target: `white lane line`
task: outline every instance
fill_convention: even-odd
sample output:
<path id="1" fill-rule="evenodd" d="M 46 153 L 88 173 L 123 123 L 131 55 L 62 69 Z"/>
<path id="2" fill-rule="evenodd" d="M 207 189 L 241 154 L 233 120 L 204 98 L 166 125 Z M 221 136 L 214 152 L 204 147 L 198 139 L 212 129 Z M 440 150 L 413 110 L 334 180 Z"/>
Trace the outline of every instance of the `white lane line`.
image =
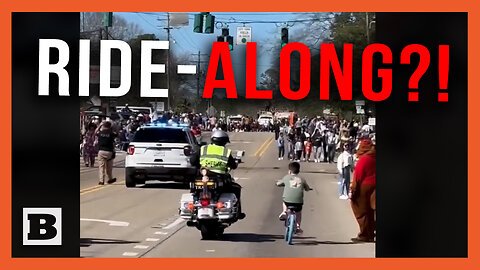
<path id="1" fill-rule="evenodd" d="M 158 225 L 162 226 L 166 226 L 168 224 L 164 223 L 161 223 Z"/>
<path id="2" fill-rule="evenodd" d="M 185 221 L 181 218 L 177 218 L 175 221 L 163 228 L 164 229 L 171 229 L 180 224 Z"/>
<path id="3" fill-rule="evenodd" d="M 161 240 L 157 238 L 148 238 L 144 241 L 151 242 L 155 242 Z"/>
<path id="4" fill-rule="evenodd" d="M 249 178 L 236 178 L 236 180 L 247 180 L 251 178 Z"/>
<path id="5" fill-rule="evenodd" d="M 137 245 L 133 247 L 136 249 L 148 249 L 149 247 L 150 246 L 141 245 Z"/>
<path id="6" fill-rule="evenodd" d="M 130 256 L 131 257 L 136 256 L 139 254 L 135 252 L 125 252 L 121 255 L 126 256 Z"/>
<path id="7" fill-rule="evenodd" d="M 124 227 L 129 226 L 129 222 L 118 221 L 108 220 L 92 219 L 84 218 L 80 218 L 81 221 L 88 221 L 97 222 L 108 223 L 109 226 L 119 226 Z"/>
<path id="8" fill-rule="evenodd" d="M 166 232 L 158 231 L 153 234 L 160 235 L 165 235 L 169 234 Z"/>
<path id="9" fill-rule="evenodd" d="M 215 252 L 215 250 L 206 250 L 206 252 Z"/>

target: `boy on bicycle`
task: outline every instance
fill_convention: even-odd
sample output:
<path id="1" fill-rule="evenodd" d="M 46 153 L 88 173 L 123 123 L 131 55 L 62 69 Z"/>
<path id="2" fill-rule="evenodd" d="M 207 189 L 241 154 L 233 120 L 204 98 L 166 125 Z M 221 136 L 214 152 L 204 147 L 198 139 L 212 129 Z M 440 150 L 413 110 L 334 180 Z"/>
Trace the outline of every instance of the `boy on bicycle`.
<path id="1" fill-rule="evenodd" d="M 302 178 L 298 175 L 300 171 L 300 164 L 297 162 L 291 162 L 289 165 L 289 169 L 288 174 L 284 176 L 282 180 L 277 181 L 276 186 L 284 186 L 283 199 L 283 211 L 278 218 L 281 220 L 285 220 L 287 216 L 287 207 L 291 206 L 295 207 L 296 217 L 296 233 L 300 234 L 304 231 L 300 228 L 301 222 L 301 212 L 303 204 L 303 197 L 304 191 L 312 190 L 309 186 L 305 179 Z"/>

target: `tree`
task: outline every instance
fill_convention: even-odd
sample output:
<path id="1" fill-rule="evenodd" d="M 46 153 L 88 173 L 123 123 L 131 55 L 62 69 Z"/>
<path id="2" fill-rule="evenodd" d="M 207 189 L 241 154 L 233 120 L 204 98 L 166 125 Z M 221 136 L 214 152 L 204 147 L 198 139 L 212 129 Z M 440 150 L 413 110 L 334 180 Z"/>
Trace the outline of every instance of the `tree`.
<path id="1" fill-rule="evenodd" d="M 349 102 L 341 101 L 337 87 L 331 72 L 330 95 L 330 100 L 323 102 L 319 100 L 320 76 L 320 43 L 334 43 L 340 64 L 342 62 L 343 48 L 343 44 L 348 43 L 352 43 L 354 48 L 353 61 L 353 91 L 352 95 L 354 99 L 363 97 L 361 90 L 361 64 L 363 51 L 369 41 L 374 41 L 375 33 L 375 28 L 367 28 L 366 16 L 370 22 L 375 20 L 375 13 L 347 12 L 341 13 L 314 13 L 306 18 L 303 14 L 298 20 L 305 20 L 301 27 L 295 26 L 290 28 L 289 35 L 289 42 L 301 42 L 307 45 L 311 51 L 311 72 L 310 93 L 302 102 L 285 100 L 278 91 L 278 95 L 274 95 L 275 103 L 289 104 L 290 108 L 309 114 L 313 114 L 324 107 L 331 107 L 340 112 L 354 110 L 354 102 Z M 275 45 L 266 49 L 272 52 L 272 58 L 270 71 L 280 69 L 280 53 L 281 49 L 279 39 L 268 42 Z M 299 73 L 299 59 L 298 55 L 292 54 L 291 63 L 291 89 L 298 89 L 299 85 L 298 75 Z M 266 71 L 261 77 L 260 86 L 270 90 L 273 89 L 278 89 L 279 79 L 279 75 L 268 74 Z M 367 31 L 370 37 L 367 40 Z"/>
<path id="2" fill-rule="evenodd" d="M 143 33 L 143 32 L 140 26 L 134 23 L 128 23 L 127 21 L 114 13 L 112 27 L 109 27 L 109 39 L 122 40 L 127 41 L 134 38 L 139 35 Z M 99 37 L 99 33 L 104 30 L 103 21 L 103 12 L 85 12 L 81 15 L 80 32 L 90 36 Z"/>

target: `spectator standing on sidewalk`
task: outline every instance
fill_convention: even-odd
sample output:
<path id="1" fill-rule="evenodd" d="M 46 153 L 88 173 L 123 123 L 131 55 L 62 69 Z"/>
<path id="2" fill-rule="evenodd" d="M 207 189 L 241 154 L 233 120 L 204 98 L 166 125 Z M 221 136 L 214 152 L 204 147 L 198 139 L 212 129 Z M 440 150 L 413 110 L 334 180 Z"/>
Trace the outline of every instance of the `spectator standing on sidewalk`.
<path id="1" fill-rule="evenodd" d="M 277 144 L 279 152 L 278 156 L 278 160 L 282 160 L 284 159 L 285 149 L 285 139 L 284 141 L 283 133 L 279 133 L 279 136 L 277 140 Z"/>
<path id="2" fill-rule="evenodd" d="M 309 136 L 305 142 L 304 141 L 305 155 L 306 156 L 305 158 L 307 162 L 310 162 L 310 158 L 312 150 L 312 142 L 310 137 Z"/>
<path id="3" fill-rule="evenodd" d="M 312 138 L 313 148 L 313 152 L 314 162 L 318 163 L 320 161 L 322 150 L 322 138 L 321 131 L 318 129 L 316 129 L 313 133 Z"/>
<path id="4" fill-rule="evenodd" d="M 323 162 L 328 162 L 328 154 L 327 149 L 328 151 L 327 144 L 328 133 L 327 129 L 325 129 L 323 130 L 322 139 L 322 146 L 323 152 L 322 150 L 323 158 Z"/>
<path id="5" fill-rule="evenodd" d="M 339 195 L 339 199 L 344 199 L 344 200 L 348 199 L 348 195 L 350 184 L 350 174 L 353 169 L 353 158 L 350 152 L 349 146 L 348 144 L 344 144 L 342 148 L 343 148 L 343 152 L 338 156 L 337 163 L 337 168 L 339 173 L 340 179 Z"/>
<path id="6" fill-rule="evenodd" d="M 85 134 L 83 140 L 83 156 L 84 162 L 86 167 L 94 167 L 95 160 L 96 154 L 97 156 L 96 141 L 97 143 L 95 131 L 97 126 L 93 123 L 88 124 L 88 129 Z"/>
<path id="7" fill-rule="evenodd" d="M 302 141 L 300 137 L 297 137 L 295 145 L 295 158 L 297 162 L 300 162 L 301 159 L 304 146 Z"/>
<path id="8" fill-rule="evenodd" d="M 98 138 L 98 144 L 99 150 L 98 154 L 99 164 L 99 185 L 103 185 L 105 181 L 105 176 L 107 176 L 107 183 L 110 184 L 115 182 L 117 178 L 112 178 L 113 162 L 115 155 L 115 151 L 114 146 L 115 138 L 117 134 L 113 132 L 111 122 L 102 122 L 96 130 L 96 134 Z"/>
<path id="9" fill-rule="evenodd" d="M 330 130 L 327 133 L 327 145 L 328 161 L 329 163 L 333 163 L 334 161 L 335 152 L 338 141 L 338 137 L 335 133 L 334 131 Z"/>
<path id="10" fill-rule="evenodd" d="M 289 160 L 294 160 L 295 158 L 295 145 L 296 141 L 295 134 L 295 130 L 292 128 L 291 127 L 287 136 L 288 144 L 288 156 Z"/>

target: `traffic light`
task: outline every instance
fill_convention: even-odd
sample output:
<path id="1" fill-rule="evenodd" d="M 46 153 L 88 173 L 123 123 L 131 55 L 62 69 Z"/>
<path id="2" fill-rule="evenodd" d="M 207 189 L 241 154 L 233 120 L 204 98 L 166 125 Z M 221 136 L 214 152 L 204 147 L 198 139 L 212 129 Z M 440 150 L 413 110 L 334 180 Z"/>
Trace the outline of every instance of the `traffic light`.
<path id="1" fill-rule="evenodd" d="M 203 14 L 201 13 L 199 14 L 195 14 L 194 19 L 194 27 L 193 31 L 196 33 L 202 33 L 203 31 Z"/>
<path id="2" fill-rule="evenodd" d="M 232 51 L 233 49 L 233 45 L 234 41 L 233 40 L 233 36 L 230 36 L 229 33 L 229 29 L 227 28 L 222 28 L 222 36 L 217 36 L 217 41 L 220 42 L 228 42 L 229 46 L 229 50 Z"/>
<path id="3" fill-rule="evenodd" d="M 212 14 L 207 13 L 204 18 L 206 19 L 204 21 L 205 29 L 204 33 L 209 34 L 214 33 L 215 20 L 215 16 L 211 15 Z"/>
<path id="4" fill-rule="evenodd" d="M 229 50 L 232 51 L 233 49 L 233 36 L 227 36 L 227 37 L 226 39 L 229 44 Z"/>
<path id="5" fill-rule="evenodd" d="M 212 15 L 208 12 L 200 12 L 199 14 L 195 14 L 194 19 L 194 27 L 193 31 L 196 33 L 203 33 L 210 34 L 214 32 L 215 20 L 215 16 Z"/>
<path id="6" fill-rule="evenodd" d="M 227 28 L 222 28 L 222 36 L 229 36 L 229 29 Z"/>
<path id="7" fill-rule="evenodd" d="M 113 21 L 113 12 L 103 12 L 103 26 L 106 27 L 112 27 Z"/>
<path id="8" fill-rule="evenodd" d="M 281 47 L 283 48 L 288 42 L 288 28 L 282 28 L 281 31 Z"/>

